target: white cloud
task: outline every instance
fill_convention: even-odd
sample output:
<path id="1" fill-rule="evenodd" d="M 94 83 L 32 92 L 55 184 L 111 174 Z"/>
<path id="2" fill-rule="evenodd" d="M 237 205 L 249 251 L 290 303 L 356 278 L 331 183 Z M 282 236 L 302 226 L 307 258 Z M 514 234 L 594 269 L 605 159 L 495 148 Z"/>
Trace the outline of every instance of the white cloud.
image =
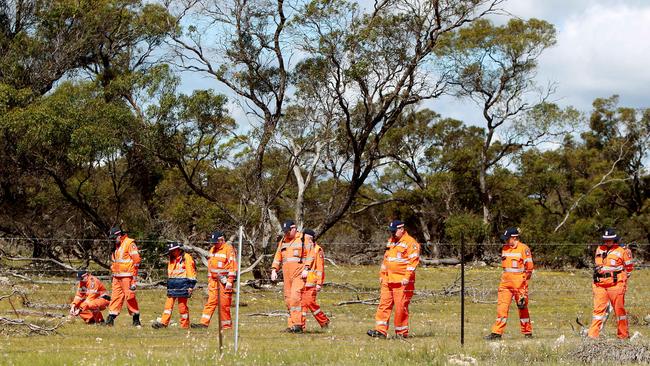
<path id="1" fill-rule="evenodd" d="M 623 105 L 633 107 L 650 107 L 648 96 L 650 89 L 650 75 L 647 64 L 650 59 L 650 26 L 650 2 L 643 6 L 623 4 L 617 6 L 596 4 L 586 8 L 565 19 L 558 27 L 557 45 L 543 54 L 540 60 L 540 82 L 553 81 L 558 83 L 557 97 L 562 98 L 562 104 L 570 104 L 582 109 L 588 109 L 594 98 L 619 94 Z"/>

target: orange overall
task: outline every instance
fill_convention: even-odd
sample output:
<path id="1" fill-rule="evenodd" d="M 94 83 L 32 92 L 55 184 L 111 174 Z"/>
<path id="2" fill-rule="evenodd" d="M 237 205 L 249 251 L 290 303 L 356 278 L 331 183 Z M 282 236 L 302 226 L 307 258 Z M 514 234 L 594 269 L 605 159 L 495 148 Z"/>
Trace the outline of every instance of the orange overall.
<path id="1" fill-rule="evenodd" d="M 306 279 L 304 291 L 302 296 L 303 316 L 306 316 L 306 311 L 309 310 L 322 328 L 329 324 L 329 319 L 317 303 L 317 295 L 318 291 L 323 284 L 325 279 L 324 264 L 324 256 L 322 248 L 316 243 L 314 243 L 311 256 L 313 259 L 312 267 L 309 271 Z"/>
<path id="2" fill-rule="evenodd" d="M 313 261 L 311 256 L 312 248 L 312 244 L 307 242 L 303 242 L 303 238 L 302 233 L 297 233 L 295 237 L 288 241 L 283 240 L 279 242 L 271 267 L 277 271 L 281 266 L 283 274 L 284 294 L 284 300 L 290 314 L 288 321 L 288 327 L 298 326 L 305 327 L 305 318 L 302 311 L 302 294 L 304 289 L 305 281 L 301 276 L 303 270 L 310 268 Z"/>
<path id="3" fill-rule="evenodd" d="M 629 337 L 627 316 L 624 306 L 627 287 L 627 281 L 633 269 L 633 261 L 630 251 L 623 248 L 616 244 L 609 247 L 603 244 L 597 248 L 595 256 L 595 264 L 598 270 L 594 275 L 594 282 L 592 286 L 594 307 L 593 314 L 593 319 L 587 335 L 592 338 L 598 338 L 601 329 L 606 316 L 606 311 L 611 302 L 618 320 L 617 333 L 618 338 L 625 339 Z"/>
<path id="4" fill-rule="evenodd" d="M 103 322 L 103 317 L 101 311 L 107 308 L 109 304 L 108 295 L 105 287 L 101 281 L 92 275 L 88 274 L 85 281 L 80 281 L 78 287 L 75 297 L 72 303 L 75 307 L 80 309 L 79 316 L 88 324 Z"/>
<path id="5" fill-rule="evenodd" d="M 112 254 L 112 263 L 111 267 L 113 279 L 112 282 L 112 298 L 109 307 L 109 314 L 117 316 L 121 311 L 125 298 L 127 303 L 127 307 L 130 315 L 139 314 L 139 309 L 134 290 L 130 287 L 135 285 L 139 267 L 141 260 L 137 247 L 133 239 L 129 238 L 123 234 L 120 244 L 116 246 L 115 250 Z"/>
<path id="6" fill-rule="evenodd" d="M 232 287 L 236 277 L 237 271 L 236 253 L 234 249 L 229 243 L 217 244 L 210 249 L 208 261 L 208 299 L 204 307 L 201 320 L 201 324 L 208 326 L 220 299 L 221 306 L 219 310 L 221 319 L 221 325 L 222 329 L 228 329 L 232 328 L 232 324 L 230 310 L 233 292 Z"/>
<path id="7" fill-rule="evenodd" d="M 531 252 L 528 246 L 516 240 L 513 245 L 507 244 L 503 246 L 501 255 L 503 272 L 498 290 L 497 315 L 496 321 L 492 327 L 491 332 L 497 334 L 503 334 L 507 323 L 509 309 L 512 299 L 514 298 L 519 311 L 520 325 L 520 329 L 523 334 L 532 334 L 532 325 L 530 319 L 528 307 L 528 282 L 531 276 L 534 267 Z"/>
<path id="8" fill-rule="evenodd" d="M 381 287 L 380 296 L 380 301 L 375 318 L 376 322 L 375 329 L 385 335 L 388 330 L 391 311 L 394 304 L 395 308 L 394 322 L 396 335 L 408 336 L 409 330 L 409 316 L 408 307 L 414 292 L 415 271 L 419 262 L 420 244 L 405 231 L 400 239 L 391 238 L 388 242 L 380 272 Z"/>
<path id="9" fill-rule="evenodd" d="M 175 301 L 178 302 L 180 318 L 180 324 L 182 328 L 190 328 L 189 310 L 187 303 L 191 293 L 188 289 L 192 289 L 196 283 L 196 265 L 191 255 L 187 253 L 183 253 L 175 258 L 171 258 L 168 264 L 168 295 L 161 319 L 161 323 L 166 326 L 169 324 Z"/>

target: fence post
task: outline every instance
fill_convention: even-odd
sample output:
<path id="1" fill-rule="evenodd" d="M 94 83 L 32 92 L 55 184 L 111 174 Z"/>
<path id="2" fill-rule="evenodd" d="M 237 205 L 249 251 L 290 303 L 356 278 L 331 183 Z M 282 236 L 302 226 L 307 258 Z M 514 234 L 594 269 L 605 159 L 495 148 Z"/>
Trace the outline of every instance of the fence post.
<path id="1" fill-rule="evenodd" d="M 237 254 L 237 267 L 236 291 L 235 314 L 235 319 L 234 342 L 234 350 L 236 354 L 238 350 L 239 323 L 239 316 L 240 294 L 240 282 L 241 262 L 241 258 L 243 235 L 243 226 L 240 226 L 239 231 L 239 240 Z"/>
<path id="2" fill-rule="evenodd" d="M 465 346 L 464 345 L 464 333 L 465 303 L 465 247 L 464 238 L 462 233 L 460 237 L 461 245 L 460 251 L 461 273 L 461 289 L 460 294 L 461 298 L 460 331 L 461 329 L 460 339 L 461 347 Z"/>

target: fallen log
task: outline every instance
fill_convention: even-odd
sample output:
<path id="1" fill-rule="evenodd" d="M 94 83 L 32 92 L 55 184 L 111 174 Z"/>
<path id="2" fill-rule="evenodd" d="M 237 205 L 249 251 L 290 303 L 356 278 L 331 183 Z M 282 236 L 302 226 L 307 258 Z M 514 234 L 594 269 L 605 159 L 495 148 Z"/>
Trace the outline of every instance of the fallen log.
<path id="1" fill-rule="evenodd" d="M 427 265 L 435 266 L 442 265 L 456 265 L 461 263 L 459 258 L 448 258 L 436 259 L 420 258 L 420 263 Z"/>
<path id="2" fill-rule="evenodd" d="M 277 317 L 288 317 L 289 315 L 290 314 L 286 311 L 278 310 L 274 311 L 268 312 L 255 313 L 247 314 L 247 316 L 258 316 Z"/>
<path id="3" fill-rule="evenodd" d="M 373 305 L 378 305 L 379 303 L 379 299 L 378 297 L 376 298 L 361 300 L 353 300 L 340 302 L 334 305 L 335 306 L 341 306 L 354 304 Z"/>

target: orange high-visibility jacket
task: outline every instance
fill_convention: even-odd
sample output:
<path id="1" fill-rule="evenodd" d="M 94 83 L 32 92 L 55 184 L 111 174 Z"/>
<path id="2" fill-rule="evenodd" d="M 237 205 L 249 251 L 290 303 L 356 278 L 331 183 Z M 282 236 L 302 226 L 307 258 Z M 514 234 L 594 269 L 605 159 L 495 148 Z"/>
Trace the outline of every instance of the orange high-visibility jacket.
<path id="1" fill-rule="evenodd" d="M 405 231 L 401 238 L 397 240 L 391 237 L 388 242 L 380 272 L 380 279 L 389 281 L 387 283 L 398 283 L 405 279 L 410 281 L 414 281 L 416 268 L 420 260 L 419 256 L 420 250 L 420 246 L 418 242 Z"/>
<path id="2" fill-rule="evenodd" d="M 218 280 L 225 275 L 232 284 L 236 276 L 237 272 L 236 252 L 233 247 L 227 243 L 223 243 L 217 249 L 217 245 L 215 245 L 210 249 L 208 261 L 208 278 Z"/>
<path id="3" fill-rule="evenodd" d="M 133 239 L 124 236 L 122 239 L 120 244 L 112 254 L 112 264 L 111 269 L 114 277 L 136 277 L 138 273 L 138 270 L 141 260 L 137 247 Z"/>
<path id="4" fill-rule="evenodd" d="M 283 272 L 286 276 L 294 277 L 300 274 L 305 267 L 311 267 L 314 258 L 311 256 L 313 247 L 312 243 L 308 243 L 303 241 L 302 233 L 297 233 L 294 239 L 287 242 L 284 241 L 284 237 L 278 244 L 272 265 L 272 269 L 279 270 L 281 264 Z"/>
<path id="5" fill-rule="evenodd" d="M 529 247 L 523 243 L 517 241 L 514 247 L 508 244 L 503 246 L 501 255 L 503 272 L 502 275 L 502 282 L 511 283 L 514 287 L 518 287 L 528 280 L 532 274 L 534 267 L 531 251 Z"/>
<path id="6" fill-rule="evenodd" d="M 196 266 L 194 261 L 191 255 L 187 253 L 184 253 L 168 263 L 168 278 L 181 278 L 196 279 Z"/>
<path id="7" fill-rule="evenodd" d="M 324 266 L 324 253 L 321 247 L 316 243 L 314 243 L 311 256 L 313 259 L 312 266 L 308 273 L 305 285 L 307 287 L 314 287 L 317 285 L 323 285 L 325 277 Z"/>
<path id="8" fill-rule="evenodd" d="M 634 266 L 630 251 L 621 247 L 617 244 L 612 245 L 609 249 L 606 245 L 602 245 L 597 248 L 595 256 L 595 265 L 600 268 L 599 272 L 602 276 L 599 276 L 598 284 L 607 286 L 608 285 L 612 285 L 618 282 L 625 282 L 633 270 Z"/>
<path id="9" fill-rule="evenodd" d="M 99 279 L 92 275 L 88 273 L 86 281 L 80 281 L 74 299 L 72 303 L 75 307 L 79 307 L 82 302 L 86 300 L 91 301 L 108 294 L 104 285 Z"/>

